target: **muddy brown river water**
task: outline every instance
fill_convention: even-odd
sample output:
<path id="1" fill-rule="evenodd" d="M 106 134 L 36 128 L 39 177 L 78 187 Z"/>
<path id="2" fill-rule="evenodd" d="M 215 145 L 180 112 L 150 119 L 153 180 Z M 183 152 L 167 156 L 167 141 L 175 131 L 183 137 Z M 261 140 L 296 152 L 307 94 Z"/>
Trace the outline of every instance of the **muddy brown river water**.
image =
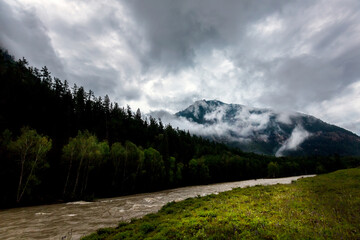
<path id="1" fill-rule="evenodd" d="M 150 213 L 156 212 L 165 204 L 172 201 L 180 201 L 188 198 L 213 194 L 230 190 L 234 188 L 261 185 L 288 184 L 295 180 L 305 177 L 312 177 L 315 175 L 305 175 L 301 176 L 272 179 L 261 179 L 206 185 L 185 187 L 150 193 L 139 194 L 128 196 L 104 199 L 100 199 L 93 202 L 86 202 L 82 201 L 58 204 L 0 210 L 0 239 L 67 239 L 79 239 L 83 236 L 91 233 L 102 227 L 115 227 L 121 221 L 127 221 L 133 218 L 138 218 Z"/>

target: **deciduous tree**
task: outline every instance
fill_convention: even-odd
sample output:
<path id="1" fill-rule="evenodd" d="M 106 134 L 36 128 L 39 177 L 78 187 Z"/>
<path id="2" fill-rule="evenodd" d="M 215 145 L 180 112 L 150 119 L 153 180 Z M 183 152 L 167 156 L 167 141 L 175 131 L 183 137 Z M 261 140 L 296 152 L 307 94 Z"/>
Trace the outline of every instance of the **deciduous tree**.
<path id="1" fill-rule="evenodd" d="M 19 179 L 16 200 L 18 203 L 21 200 L 26 190 L 28 190 L 31 186 L 31 182 L 35 182 L 39 181 L 36 174 L 36 170 L 43 168 L 48 166 L 45 161 L 45 157 L 48 151 L 51 149 L 52 143 L 51 139 L 46 136 L 39 135 L 36 131 L 27 127 L 21 128 L 21 134 L 16 140 L 9 143 L 9 149 L 15 153 L 18 157 L 20 171 L 19 172 Z"/>

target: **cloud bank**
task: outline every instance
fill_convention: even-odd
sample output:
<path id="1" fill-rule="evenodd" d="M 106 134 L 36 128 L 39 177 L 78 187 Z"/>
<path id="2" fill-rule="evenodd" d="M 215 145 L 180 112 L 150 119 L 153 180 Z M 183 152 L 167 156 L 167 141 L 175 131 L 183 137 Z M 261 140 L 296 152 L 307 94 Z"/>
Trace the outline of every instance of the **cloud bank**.
<path id="1" fill-rule="evenodd" d="M 274 121 L 270 118 L 276 119 L 277 122 L 288 124 L 294 124 L 290 116 L 296 116 L 296 113 L 285 113 L 287 112 L 278 113 L 268 109 L 260 109 L 239 105 L 230 104 L 212 105 L 205 102 L 205 100 L 201 100 L 192 105 L 184 111 L 187 111 L 196 118 L 200 118 L 203 117 L 204 122 L 200 123 L 184 117 L 182 116 L 177 116 L 166 111 L 156 111 L 150 112 L 150 115 L 161 120 L 164 124 L 169 124 L 182 130 L 189 130 L 191 133 L 202 136 L 214 136 L 218 138 L 226 138 L 232 141 L 250 141 L 255 137 L 259 137 Z M 263 133 L 263 140 L 267 141 L 267 136 Z M 206 109 L 206 113 L 201 112 L 203 108 Z"/>
<path id="2" fill-rule="evenodd" d="M 166 111 L 155 111 L 150 113 L 153 117 L 161 119 L 164 124 L 169 124 L 182 130 L 188 130 L 190 133 L 212 139 L 216 141 L 221 141 L 231 143 L 238 142 L 242 147 L 252 143 L 258 142 L 273 144 L 274 139 L 269 139 L 271 135 L 279 137 L 275 141 L 278 146 L 274 150 L 275 156 L 283 156 L 288 151 L 297 150 L 304 141 L 312 135 L 304 129 L 299 121 L 305 116 L 298 113 L 288 112 L 279 112 L 268 109 L 263 109 L 253 108 L 241 105 L 228 104 L 209 102 L 202 100 L 196 102 L 185 110 L 179 115 L 173 115 Z M 282 129 L 283 124 L 292 131 L 288 133 Z"/>

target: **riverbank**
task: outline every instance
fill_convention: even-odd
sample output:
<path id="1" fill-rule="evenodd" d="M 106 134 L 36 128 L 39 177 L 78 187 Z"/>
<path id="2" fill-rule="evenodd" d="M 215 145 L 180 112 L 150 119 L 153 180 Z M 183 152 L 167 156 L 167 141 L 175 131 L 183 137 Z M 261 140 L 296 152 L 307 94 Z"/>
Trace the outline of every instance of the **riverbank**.
<path id="1" fill-rule="evenodd" d="M 343 170 L 332 173 L 299 180 L 290 185 L 258 186 L 250 188 L 237 189 L 217 195 L 188 199 L 177 203 L 173 202 L 166 205 L 157 214 L 150 214 L 141 219 L 134 220 L 130 223 L 122 223 L 116 228 L 99 229 L 96 233 L 82 239 L 86 240 L 99 239 L 228 239 L 360 239 L 360 218 L 358 214 L 360 210 L 360 168 Z"/>
<path id="2" fill-rule="evenodd" d="M 100 199 L 94 202 L 86 202 L 82 201 L 69 203 L 46 205 L 39 206 L 0 210 L 0 239 L 61 239 L 62 237 L 71 235 L 73 240 L 81 237 L 95 231 L 100 228 L 117 226 L 120 221 L 129 221 L 134 218 L 139 218 L 150 213 L 156 213 L 163 206 L 169 202 L 175 201 L 177 202 L 185 199 L 228 191 L 234 188 L 260 185 L 279 184 L 287 184 L 300 178 L 305 177 L 310 177 L 315 175 L 300 176 L 272 179 L 262 179 L 241 181 L 207 185 L 185 187 L 157 192 L 140 194 L 128 196 L 104 199 Z"/>

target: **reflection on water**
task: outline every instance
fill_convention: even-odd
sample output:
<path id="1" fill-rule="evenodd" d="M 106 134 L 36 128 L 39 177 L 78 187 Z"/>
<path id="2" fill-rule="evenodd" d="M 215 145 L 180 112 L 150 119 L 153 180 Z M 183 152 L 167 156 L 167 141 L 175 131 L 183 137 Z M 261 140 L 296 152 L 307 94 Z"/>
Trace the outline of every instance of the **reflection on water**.
<path id="1" fill-rule="evenodd" d="M 258 185 L 283 184 L 287 184 L 302 177 L 310 177 L 315 175 L 308 175 L 294 177 L 274 179 L 262 179 L 197 186 L 185 187 L 157 192 L 105 199 L 101 199 L 94 202 L 79 201 L 62 204 L 46 205 L 5 210 L 0 210 L 0 239 L 78 239 L 83 236 L 95 231 L 100 228 L 104 227 L 117 226 L 119 221 L 127 221 L 133 218 L 141 217 L 149 213 L 157 212 L 164 204 L 173 201 L 178 201 L 193 197 L 219 193 L 230 190 L 233 188 Z"/>

